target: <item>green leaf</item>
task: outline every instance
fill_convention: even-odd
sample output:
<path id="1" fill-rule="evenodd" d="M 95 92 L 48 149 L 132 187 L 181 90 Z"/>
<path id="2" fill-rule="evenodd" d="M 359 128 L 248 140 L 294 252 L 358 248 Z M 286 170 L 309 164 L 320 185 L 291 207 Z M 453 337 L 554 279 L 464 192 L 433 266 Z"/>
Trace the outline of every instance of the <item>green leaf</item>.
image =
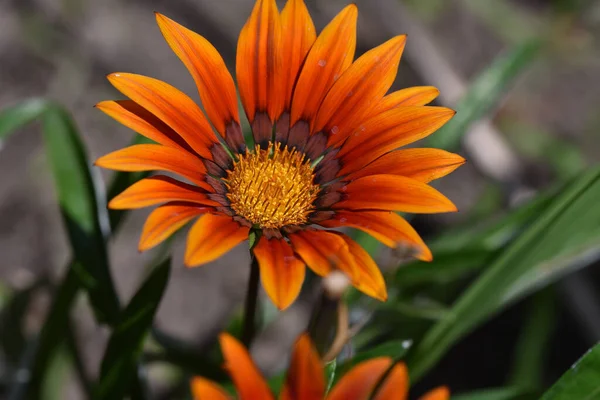
<path id="1" fill-rule="evenodd" d="M 427 139 L 428 146 L 450 150 L 458 148 L 462 137 L 466 132 L 470 125 L 484 116 L 497 105 L 502 96 L 510 85 L 536 57 L 539 52 L 540 44 L 539 40 L 532 40 L 516 47 L 506 54 L 499 57 L 481 74 L 475 80 L 469 88 L 467 93 L 457 106 L 457 114 L 441 129 Z"/>
<path id="2" fill-rule="evenodd" d="M 600 169 L 596 168 L 573 182 L 540 214 L 532 225 L 510 243 L 505 249 L 455 303 L 447 317 L 435 325 L 426 335 L 409 357 L 412 376 L 416 379 L 424 374 L 445 352 L 456 341 L 509 303 L 518 300 L 525 295 L 554 281 L 565 274 L 590 263 L 597 255 L 600 242 L 600 210 L 597 206 L 597 200 L 600 196 Z"/>
<path id="3" fill-rule="evenodd" d="M 47 105 L 46 101 L 42 99 L 35 99 L 35 98 L 26 101 L 14 106 L 4 109 L 0 111 L 0 147 L 5 138 L 15 130 L 25 125 L 39 117 L 44 111 Z"/>
<path id="4" fill-rule="evenodd" d="M 116 319 L 119 311 L 119 301 L 112 281 L 105 242 L 105 238 L 108 221 L 104 203 L 99 207 L 96 189 L 86 151 L 72 120 L 65 110 L 57 105 L 49 105 L 43 115 L 43 130 L 46 149 L 54 178 L 59 204 L 75 258 L 80 262 L 74 265 L 81 267 L 76 270 L 87 291 L 98 321 L 110 323 Z"/>
<path id="5" fill-rule="evenodd" d="M 125 394 L 132 388 L 132 382 L 135 378 L 137 373 L 137 361 L 141 353 L 144 340 L 146 335 L 149 331 L 156 312 L 169 278 L 170 268 L 170 259 L 167 259 L 153 270 L 121 314 L 118 322 L 111 335 L 102 361 L 100 375 L 100 382 L 96 392 L 98 399 L 111 399 L 124 398 Z"/>
<path id="6" fill-rule="evenodd" d="M 540 400 L 594 400 L 600 398 L 600 344 L 597 344 L 582 357 L 542 396 Z"/>
<path id="7" fill-rule="evenodd" d="M 324 369 L 326 381 L 326 389 L 325 393 L 327 394 L 331 389 L 334 383 L 336 375 L 337 369 L 337 359 L 334 359 L 334 360 L 325 364 Z"/>
<path id="8" fill-rule="evenodd" d="M 534 295 L 530 302 L 527 318 L 517 343 L 514 350 L 514 358 L 510 381 L 512 387 L 519 388 L 529 391 L 538 391 L 542 387 L 543 379 L 543 374 L 546 358 L 548 344 L 552 334 L 555 321 L 556 311 L 556 304 L 554 291 L 550 287 Z"/>

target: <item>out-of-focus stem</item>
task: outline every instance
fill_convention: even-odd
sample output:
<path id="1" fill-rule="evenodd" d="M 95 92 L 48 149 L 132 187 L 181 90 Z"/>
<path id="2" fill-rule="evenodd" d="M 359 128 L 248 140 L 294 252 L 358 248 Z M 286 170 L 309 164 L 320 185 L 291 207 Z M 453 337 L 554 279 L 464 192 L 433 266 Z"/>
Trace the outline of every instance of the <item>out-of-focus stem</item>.
<path id="1" fill-rule="evenodd" d="M 242 341 L 248 348 L 255 334 L 256 312 L 258 301 L 258 293 L 260 273 L 257 258 L 251 253 L 251 269 L 245 303 L 244 318 L 242 336 Z"/>

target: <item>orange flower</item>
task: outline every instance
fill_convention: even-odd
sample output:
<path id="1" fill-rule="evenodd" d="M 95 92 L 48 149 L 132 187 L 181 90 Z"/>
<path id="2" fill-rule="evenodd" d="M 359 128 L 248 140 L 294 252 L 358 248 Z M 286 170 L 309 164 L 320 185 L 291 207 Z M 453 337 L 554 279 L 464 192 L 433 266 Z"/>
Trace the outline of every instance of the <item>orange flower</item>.
<path id="1" fill-rule="evenodd" d="M 344 375 L 330 391 L 326 394 L 326 384 L 321 360 L 307 335 L 303 335 L 296 341 L 291 362 L 284 386 L 279 396 L 279 400 L 320 400 L 325 398 L 329 400 L 361 400 L 369 398 L 386 372 L 392 367 L 375 394 L 374 400 L 405 400 L 408 394 L 409 380 L 406 366 L 401 363 L 392 366 L 393 362 L 390 357 L 380 357 L 361 362 Z M 275 399 L 268 386 L 244 346 L 228 334 L 220 334 L 220 342 L 226 367 L 236 388 L 239 400 Z M 231 398 L 218 384 L 201 377 L 194 377 L 191 383 L 194 400 L 226 400 Z M 450 396 L 448 387 L 439 387 L 425 394 L 420 400 L 448 400 Z"/>
<path id="2" fill-rule="evenodd" d="M 190 230 L 184 262 L 191 267 L 211 262 L 247 238 L 251 230 L 260 234 L 253 251 L 258 261 L 265 291 L 280 309 L 289 306 L 299 294 L 307 266 L 323 277 L 334 269 L 342 270 L 360 291 L 383 301 L 387 295 L 383 277 L 370 256 L 345 234 L 319 228 L 353 227 L 364 230 L 389 246 L 408 245 L 421 260 L 431 260 L 431 253 L 414 229 L 394 211 L 433 213 L 455 211 L 453 203 L 426 183 L 448 174 L 464 162 L 463 157 L 436 149 L 396 149 L 433 133 L 455 114 L 450 108 L 425 106 L 439 94 L 433 87 L 415 87 L 386 94 L 394 80 L 406 37 L 398 35 L 355 60 L 357 6 L 346 6 L 318 36 L 303 0 L 289 0 L 280 14 L 274 0 L 257 0 L 251 15 L 239 36 L 236 67 L 237 84 L 245 113 L 251 125 L 254 145 L 246 144 L 241 130 L 234 82 L 217 50 L 204 38 L 158 13 L 157 22 L 166 40 L 191 73 L 197 85 L 205 114 L 188 96 L 163 81 L 128 73 L 111 73 L 107 79 L 130 100 L 104 101 L 96 106 L 120 122 L 157 143 L 131 146 L 100 158 L 95 164 L 105 168 L 124 171 L 160 170 L 174 173 L 189 181 L 185 182 L 161 175 L 139 181 L 111 200 L 108 206 L 114 209 L 132 209 L 161 204 L 149 217 L 143 229 L 138 249 L 146 250 L 160 243 L 182 226 L 201 215 Z"/>

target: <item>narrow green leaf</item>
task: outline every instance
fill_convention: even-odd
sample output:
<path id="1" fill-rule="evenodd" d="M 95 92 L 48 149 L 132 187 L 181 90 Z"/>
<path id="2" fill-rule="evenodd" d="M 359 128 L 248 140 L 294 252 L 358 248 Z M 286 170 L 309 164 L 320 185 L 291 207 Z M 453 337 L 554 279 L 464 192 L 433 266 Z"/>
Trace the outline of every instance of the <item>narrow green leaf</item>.
<path id="1" fill-rule="evenodd" d="M 5 138 L 15 130 L 25 125 L 39 117 L 45 109 L 47 105 L 46 101 L 42 99 L 31 99 L 14 106 L 6 108 L 0 111 L 0 146 Z"/>
<path id="2" fill-rule="evenodd" d="M 456 116 L 437 132 L 426 140 L 429 146 L 451 150 L 459 147 L 461 139 L 472 123 L 486 115 L 491 109 L 495 107 L 510 85 L 536 57 L 541 47 L 539 40 L 533 40 L 517 46 L 509 52 L 499 57 L 481 74 L 475 80 L 469 88 L 467 93 L 456 108 L 457 112 Z"/>
<path id="3" fill-rule="evenodd" d="M 334 359 L 333 361 L 326 363 L 324 369 L 326 381 L 326 389 L 325 393 L 327 394 L 331 389 L 335 380 L 337 368 L 337 359 Z"/>
<path id="4" fill-rule="evenodd" d="M 600 343 L 591 349 L 568 370 L 539 400 L 594 400 L 600 398 Z"/>
<path id="5" fill-rule="evenodd" d="M 170 270 L 170 259 L 167 259 L 153 270 L 121 314 L 119 320 L 114 329 L 109 340 L 102 362 L 100 374 L 100 383 L 96 391 L 98 399 L 112 399 L 123 398 L 130 388 L 137 373 L 137 361 L 141 353 L 144 339 L 150 328 L 168 281 Z"/>
<path id="6" fill-rule="evenodd" d="M 513 366 L 510 381 L 510 386 L 533 392 L 537 391 L 541 388 L 543 381 L 543 374 L 546 358 L 548 342 L 551 337 L 555 320 L 556 308 L 555 295 L 552 288 L 548 288 L 534 295 L 530 302 L 527 318 L 514 351 Z"/>
<path id="7" fill-rule="evenodd" d="M 585 174 L 568 186 L 536 220 L 533 224 L 520 235 L 497 257 L 477 280 L 456 302 L 447 318 L 439 322 L 429 331 L 410 356 L 411 372 L 415 379 L 421 376 L 444 354 L 446 350 L 460 338 L 509 303 L 517 300 L 534 289 L 543 287 L 573 269 L 574 265 L 579 267 L 589 264 L 597 255 L 600 242 L 600 210 L 597 206 L 597 200 L 600 196 L 600 169 L 597 168 Z"/>
<path id="8" fill-rule="evenodd" d="M 119 302 L 111 277 L 102 226 L 109 222 L 100 218 L 107 215 L 100 212 L 93 178 L 85 149 L 72 120 L 65 110 L 55 104 L 47 107 L 43 117 L 43 130 L 46 149 L 53 173 L 59 204 L 74 255 L 82 269 L 78 270 L 89 294 L 97 319 L 101 322 L 110 322 L 115 320 L 119 311 Z"/>

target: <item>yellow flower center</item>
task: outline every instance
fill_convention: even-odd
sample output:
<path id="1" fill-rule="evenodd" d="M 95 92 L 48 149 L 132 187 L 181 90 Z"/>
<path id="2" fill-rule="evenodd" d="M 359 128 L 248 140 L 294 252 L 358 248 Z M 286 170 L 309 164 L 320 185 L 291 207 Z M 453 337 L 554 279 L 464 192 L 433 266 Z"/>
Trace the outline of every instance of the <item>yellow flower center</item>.
<path id="1" fill-rule="evenodd" d="M 227 197 L 230 201 L 231 208 L 239 215 L 262 228 L 280 228 L 287 225 L 304 224 L 314 208 L 313 203 L 319 191 L 319 185 L 313 184 L 313 168 L 303 155 L 294 149 L 288 150 L 287 146 L 282 149 L 279 142 L 275 146 L 270 142 L 267 150 L 261 150 L 257 145 L 254 152 L 247 151 L 245 155 L 241 155 L 224 180 L 228 189 Z"/>

